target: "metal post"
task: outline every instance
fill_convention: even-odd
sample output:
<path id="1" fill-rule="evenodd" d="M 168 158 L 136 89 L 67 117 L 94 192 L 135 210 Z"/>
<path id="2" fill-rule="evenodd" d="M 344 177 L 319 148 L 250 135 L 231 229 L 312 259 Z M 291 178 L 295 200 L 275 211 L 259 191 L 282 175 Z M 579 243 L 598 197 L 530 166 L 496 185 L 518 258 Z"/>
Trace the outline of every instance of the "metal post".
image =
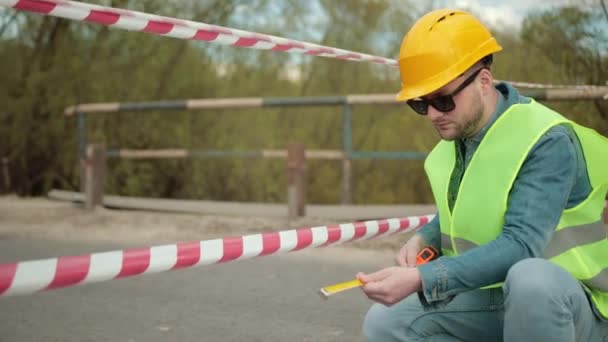
<path id="1" fill-rule="evenodd" d="M 292 143 L 288 145 L 287 167 L 288 177 L 288 191 L 287 195 L 288 199 L 288 215 L 289 219 L 305 216 L 306 196 L 306 160 L 304 143 Z"/>
<path id="2" fill-rule="evenodd" d="M 106 150 L 105 145 L 101 144 L 94 144 L 88 146 L 86 150 L 86 169 L 85 173 L 86 177 L 85 184 L 85 209 L 90 210 L 94 209 L 98 205 L 103 205 L 103 195 L 105 180 Z"/>
<path id="3" fill-rule="evenodd" d="M 343 140 L 344 158 L 342 161 L 342 167 L 343 171 L 342 176 L 342 189 L 341 204 L 352 204 L 352 162 L 351 158 L 352 148 L 352 106 L 349 104 L 345 104 L 343 108 Z"/>
<path id="4" fill-rule="evenodd" d="M 80 176 L 80 191 L 85 193 L 86 185 L 86 160 L 87 158 L 86 153 L 88 141 L 87 130 L 86 113 L 82 112 L 77 112 L 78 124 L 78 148 Z"/>
<path id="5" fill-rule="evenodd" d="M 345 156 L 342 162 L 342 175 L 343 173 L 342 182 L 342 204 L 347 205 L 352 204 L 352 161 Z"/>

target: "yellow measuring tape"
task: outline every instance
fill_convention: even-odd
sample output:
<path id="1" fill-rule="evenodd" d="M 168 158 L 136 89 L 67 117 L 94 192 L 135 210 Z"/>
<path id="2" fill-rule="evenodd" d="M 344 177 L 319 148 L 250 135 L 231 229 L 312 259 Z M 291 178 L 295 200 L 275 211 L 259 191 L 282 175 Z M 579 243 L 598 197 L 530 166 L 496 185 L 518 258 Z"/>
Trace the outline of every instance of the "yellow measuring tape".
<path id="1" fill-rule="evenodd" d="M 365 284 L 358 279 L 352 280 L 336 284 L 321 288 L 319 291 L 320 296 L 325 299 L 334 294 L 338 293 L 364 285 Z M 426 263 L 434 259 L 439 253 L 435 248 L 431 246 L 427 246 L 420 251 L 417 255 L 416 265 L 421 265 Z"/>
<path id="2" fill-rule="evenodd" d="M 358 287 L 359 287 L 365 284 L 358 279 L 352 280 L 336 284 L 324 287 L 319 290 L 319 293 L 322 298 L 326 299 L 330 296 L 337 293 Z"/>

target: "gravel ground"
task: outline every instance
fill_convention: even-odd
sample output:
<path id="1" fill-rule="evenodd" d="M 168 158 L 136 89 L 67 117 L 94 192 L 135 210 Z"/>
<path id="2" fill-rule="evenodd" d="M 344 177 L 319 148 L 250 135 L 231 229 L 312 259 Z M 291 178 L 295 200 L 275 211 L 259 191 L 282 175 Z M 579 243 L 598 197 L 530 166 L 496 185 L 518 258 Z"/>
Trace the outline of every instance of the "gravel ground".
<path id="1" fill-rule="evenodd" d="M 69 202 L 50 200 L 46 198 L 21 198 L 14 196 L 0 196 L 0 237 L 38 238 L 71 241 L 116 242 L 141 246 L 153 243 L 171 243 L 181 241 L 194 241 L 264 232 L 348 222 L 316 218 L 304 218 L 290 221 L 285 218 L 251 217 L 164 213 L 134 210 L 118 210 L 98 208 L 93 211 L 84 211 L 79 205 Z M 396 250 L 407 238 L 407 234 L 382 237 L 371 240 L 351 243 L 344 247 L 351 248 L 381 250 Z"/>

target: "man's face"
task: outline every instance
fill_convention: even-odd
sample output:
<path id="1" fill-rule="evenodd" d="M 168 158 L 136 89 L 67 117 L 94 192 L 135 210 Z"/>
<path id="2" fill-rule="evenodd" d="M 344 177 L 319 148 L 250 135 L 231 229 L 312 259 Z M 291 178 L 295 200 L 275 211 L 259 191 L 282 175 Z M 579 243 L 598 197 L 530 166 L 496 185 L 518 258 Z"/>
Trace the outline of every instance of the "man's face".
<path id="1" fill-rule="evenodd" d="M 477 132 L 484 113 L 484 104 L 482 100 L 481 92 L 478 86 L 477 78 L 453 97 L 455 108 L 448 112 L 443 112 L 439 111 L 432 106 L 428 107 L 428 117 L 443 140 L 451 141 L 457 139 L 468 138 Z M 438 96 L 450 94 L 462 84 L 475 70 L 469 70 L 465 73 L 438 90 L 424 97 L 424 99 L 431 99 Z"/>

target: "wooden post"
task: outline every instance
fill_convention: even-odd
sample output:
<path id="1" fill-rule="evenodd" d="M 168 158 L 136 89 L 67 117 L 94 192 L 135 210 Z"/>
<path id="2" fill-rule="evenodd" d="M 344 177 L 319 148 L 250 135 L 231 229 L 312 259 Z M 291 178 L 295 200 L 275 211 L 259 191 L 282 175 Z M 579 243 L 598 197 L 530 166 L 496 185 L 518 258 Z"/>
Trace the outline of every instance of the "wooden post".
<path id="1" fill-rule="evenodd" d="M 306 163 L 305 148 L 302 143 L 290 143 L 288 147 L 287 165 L 288 191 L 287 195 L 288 199 L 288 215 L 289 219 L 305 216 L 306 194 Z"/>
<path id="2" fill-rule="evenodd" d="M 87 174 L 86 176 L 87 170 L 87 166 L 88 162 L 86 156 L 86 154 L 84 157 L 80 157 L 78 161 L 79 172 L 80 178 L 80 192 L 84 193 L 86 192 Z"/>
<path id="3" fill-rule="evenodd" d="M 11 184 L 9 166 L 9 162 L 8 158 L 4 157 L 2 159 L 2 167 L 3 179 L 5 193 L 10 191 Z"/>
<path id="4" fill-rule="evenodd" d="M 79 163 L 80 187 L 80 191 L 84 193 L 86 192 L 86 172 L 87 158 L 86 151 L 88 144 L 87 127 L 86 112 L 77 112 L 78 124 L 78 147 Z"/>
<path id="5" fill-rule="evenodd" d="M 86 151 L 85 180 L 85 209 L 90 210 L 94 209 L 98 205 L 103 205 L 103 195 L 105 179 L 106 155 L 106 149 L 104 144 L 92 144 L 87 146 Z"/>

